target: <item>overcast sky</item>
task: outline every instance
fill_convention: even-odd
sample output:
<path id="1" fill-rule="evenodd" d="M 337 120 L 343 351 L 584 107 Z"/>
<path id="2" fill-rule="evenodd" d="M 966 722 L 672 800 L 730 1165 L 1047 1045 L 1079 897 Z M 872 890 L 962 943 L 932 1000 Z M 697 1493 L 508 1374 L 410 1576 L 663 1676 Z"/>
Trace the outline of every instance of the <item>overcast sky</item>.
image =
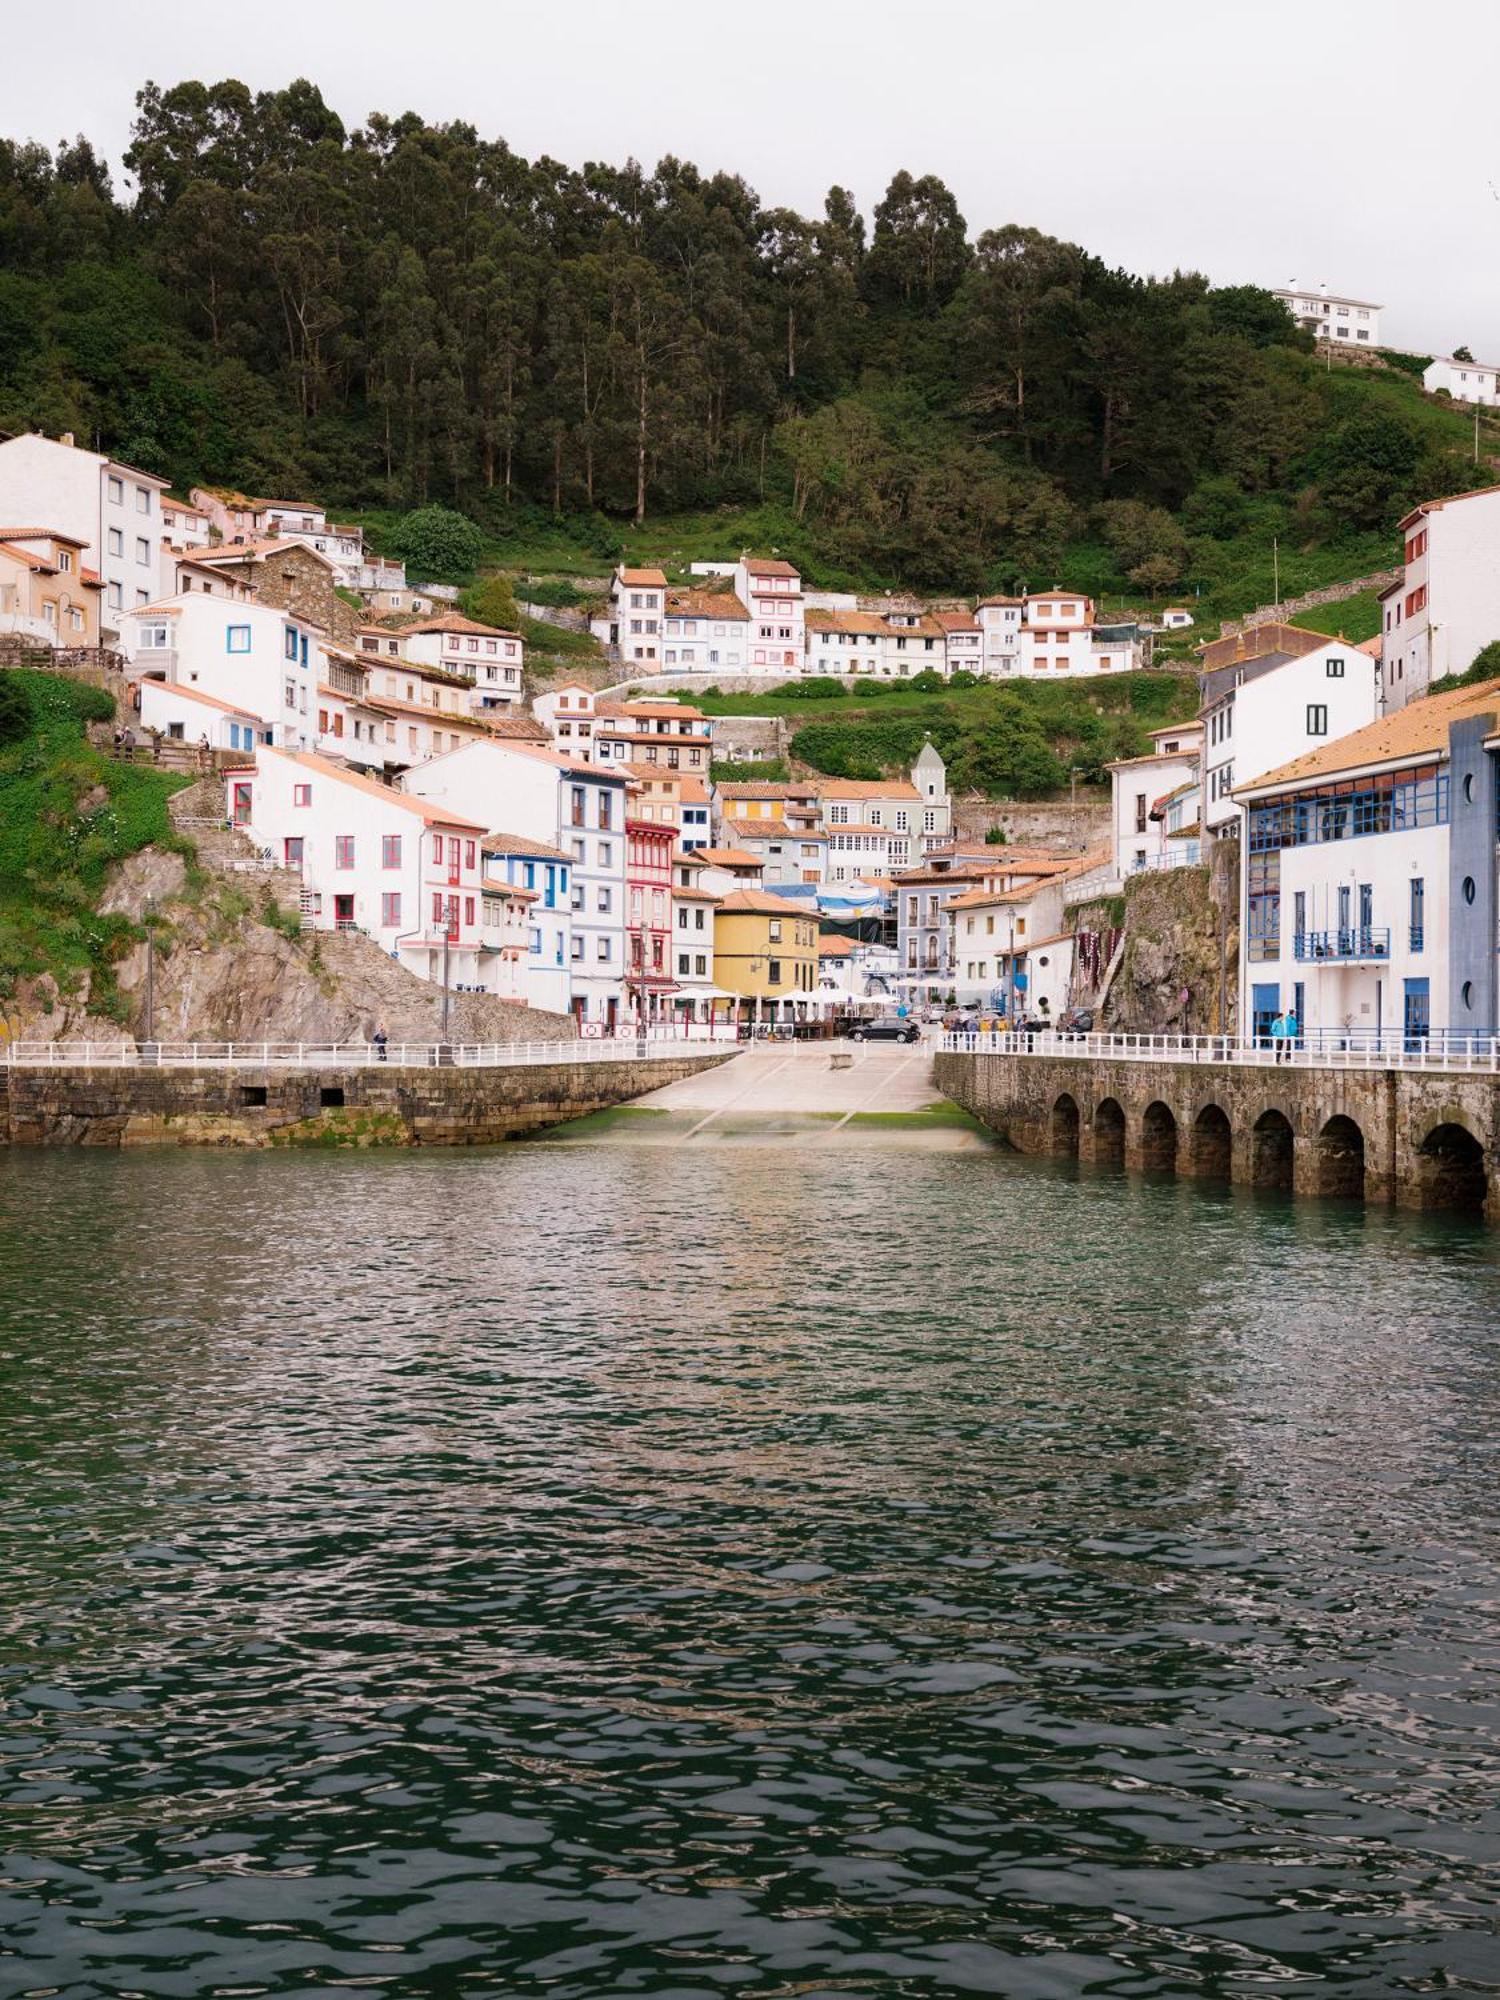
<path id="1" fill-rule="evenodd" d="M 851 186 L 867 216 L 895 169 L 939 173 L 954 190 L 972 233 L 1013 220 L 1041 227 L 1141 273 L 1200 267 L 1217 282 L 1316 283 L 1385 305 L 1388 341 L 1443 353 L 1464 342 L 1482 359 L 1500 360 L 1500 131 L 1494 113 L 1500 21 L 1498 0 L 1456 0 L 1426 9 L 1384 0 L 961 0 L 758 0 L 743 8 L 696 0 L 332 0 L 227 9 L 191 0 L 71 0 L 59 60 L 54 16 L 29 7 L 10 25 L 0 83 L 0 131 L 50 142 L 83 129 L 119 168 L 139 82 L 235 76 L 260 89 L 306 74 L 351 126 L 373 109 L 468 121 L 528 156 L 654 163 L 664 152 L 743 173 L 767 203 L 816 210 L 831 181 Z"/>

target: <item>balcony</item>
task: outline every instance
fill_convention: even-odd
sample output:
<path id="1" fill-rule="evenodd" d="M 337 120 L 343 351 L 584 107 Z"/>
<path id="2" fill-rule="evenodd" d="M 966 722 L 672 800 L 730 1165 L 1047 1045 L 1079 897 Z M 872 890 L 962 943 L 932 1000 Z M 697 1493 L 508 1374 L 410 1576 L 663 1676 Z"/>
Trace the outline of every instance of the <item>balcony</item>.
<path id="1" fill-rule="evenodd" d="M 363 669 L 336 662 L 330 662 L 328 684 L 337 692 L 356 698 L 363 698 L 366 693 L 368 676 Z"/>
<path id="2" fill-rule="evenodd" d="M 1310 961 L 1354 963 L 1387 960 L 1390 955 L 1391 933 L 1389 927 L 1345 927 L 1333 930 L 1300 932 L 1294 937 L 1294 958 L 1299 961 Z"/>

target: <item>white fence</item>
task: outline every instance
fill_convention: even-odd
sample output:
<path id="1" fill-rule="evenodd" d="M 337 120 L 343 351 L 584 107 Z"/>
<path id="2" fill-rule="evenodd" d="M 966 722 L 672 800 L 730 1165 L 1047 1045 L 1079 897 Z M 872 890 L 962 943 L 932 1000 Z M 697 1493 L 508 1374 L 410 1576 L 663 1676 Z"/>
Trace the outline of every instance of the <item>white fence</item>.
<path id="1" fill-rule="evenodd" d="M 1446 1033 L 1407 1039 L 1398 1033 L 1379 1037 L 1314 1032 L 1295 1041 L 1207 1036 L 1077 1034 L 963 1031 L 943 1033 L 937 1045 L 944 1050 L 1007 1059 L 1069 1057 L 1118 1062 L 1200 1064 L 1372 1071 L 1399 1070 L 1500 1075 L 1500 1037 Z"/>
<path id="2" fill-rule="evenodd" d="M 622 1033 L 611 1038 L 483 1044 L 268 1043 L 134 1043 L 18 1042 L 0 1045 L 0 1068 L 176 1068 L 257 1067 L 318 1070 L 382 1066 L 412 1068 L 452 1067 L 471 1068 L 520 1067 L 607 1061 L 654 1061 L 738 1046 L 734 1029 L 710 1030 L 705 1024 L 696 1035 Z"/>

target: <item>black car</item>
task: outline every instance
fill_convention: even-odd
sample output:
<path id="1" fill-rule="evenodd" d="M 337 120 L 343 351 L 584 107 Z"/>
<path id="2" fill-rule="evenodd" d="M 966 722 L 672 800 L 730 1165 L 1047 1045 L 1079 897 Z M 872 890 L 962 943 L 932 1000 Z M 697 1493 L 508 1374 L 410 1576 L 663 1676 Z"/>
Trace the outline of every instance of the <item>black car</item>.
<path id="1" fill-rule="evenodd" d="M 866 1021 L 854 1022 L 846 1032 L 851 1041 L 895 1041 L 910 1044 L 919 1042 L 922 1030 L 916 1021 L 893 1016 Z"/>
<path id="2" fill-rule="evenodd" d="M 1075 1009 L 1065 1014 L 1058 1024 L 1058 1032 L 1064 1036 L 1087 1036 L 1093 1034 L 1095 1025 L 1093 1012 L 1089 1009 Z"/>

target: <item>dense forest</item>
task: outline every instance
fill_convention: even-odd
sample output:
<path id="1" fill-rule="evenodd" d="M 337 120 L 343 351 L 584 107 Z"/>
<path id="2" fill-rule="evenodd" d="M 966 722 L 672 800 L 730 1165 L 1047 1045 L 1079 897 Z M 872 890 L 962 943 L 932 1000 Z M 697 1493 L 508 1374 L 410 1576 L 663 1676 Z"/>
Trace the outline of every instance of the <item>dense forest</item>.
<path id="1" fill-rule="evenodd" d="M 352 513 L 444 502 L 502 538 L 529 518 L 564 518 L 605 559 L 626 525 L 682 510 L 778 503 L 826 570 L 948 588 L 998 587 L 1057 566 L 1067 545 L 1091 537 L 1143 594 L 1170 590 L 1254 522 L 1313 544 L 1387 528 L 1410 497 L 1475 483 L 1455 436 L 1369 398 L 1347 374 L 1327 375 L 1276 300 L 1255 287 L 1216 288 L 1194 273 L 1142 279 L 1023 225 L 970 234 L 953 193 L 935 177 L 898 172 L 867 226 L 848 191 L 832 186 L 816 217 L 764 206 L 744 180 L 667 157 L 653 170 L 526 160 L 468 127 L 377 115 L 350 132 L 308 81 L 264 94 L 231 81 L 143 88 L 125 165 L 135 192 L 126 202 L 86 137 L 58 147 L 0 140 L 0 429 L 68 429 L 174 478 L 321 497 Z"/>

